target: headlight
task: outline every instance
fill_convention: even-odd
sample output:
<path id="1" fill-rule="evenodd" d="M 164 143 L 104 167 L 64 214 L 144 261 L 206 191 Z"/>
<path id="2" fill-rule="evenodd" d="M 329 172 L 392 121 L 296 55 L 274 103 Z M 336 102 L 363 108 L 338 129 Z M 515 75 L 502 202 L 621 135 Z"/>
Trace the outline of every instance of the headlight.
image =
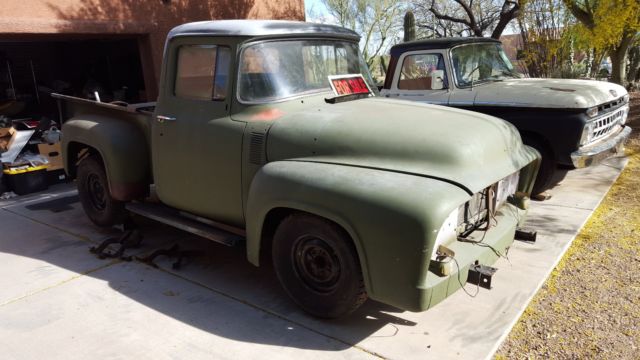
<path id="1" fill-rule="evenodd" d="M 595 124 L 595 122 L 590 122 L 585 124 L 580 141 L 581 146 L 590 143 L 593 136 L 593 131 Z"/>
<path id="2" fill-rule="evenodd" d="M 589 108 L 586 112 L 589 117 L 595 117 L 598 113 L 598 107 L 596 106 L 596 107 Z"/>
<path id="3" fill-rule="evenodd" d="M 457 238 L 457 228 L 459 209 L 457 208 L 450 213 L 443 223 L 437 234 L 431 257 L 432 261 L 436 259 L 436 252 L 439 245 L 445 244 L 451 242 Z"/>
<path id="4" fill-rule="evenodd" d="M 629 94 L 627 94 L 623 96 L 623 103 L 628 103 L 630 99 L 630 98 Z"/>

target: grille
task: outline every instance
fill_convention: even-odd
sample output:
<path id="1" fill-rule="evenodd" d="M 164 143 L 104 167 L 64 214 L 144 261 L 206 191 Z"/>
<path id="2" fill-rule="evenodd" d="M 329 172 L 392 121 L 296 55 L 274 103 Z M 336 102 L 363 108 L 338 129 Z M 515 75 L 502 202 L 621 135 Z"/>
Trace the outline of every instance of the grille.
<path id="1" fill-rule="evenodd" d="M 607 103 L 601 104 L 598 108 L 598 112 L 601 113 L 609 110 L 623 104 L 624 102 L 623 96 L 618 99 Z"/>
<path id="2" fill-rule="evenodd" d="M 621 108 L 604 116 L 597 119 L 592 122 L 593 126 L 591 132 L 590 142 L 594 142 L 603 138 L 610 134 L 617 126 L 621 124 L 622 119 L 624 115 L 625 109 Z"/>

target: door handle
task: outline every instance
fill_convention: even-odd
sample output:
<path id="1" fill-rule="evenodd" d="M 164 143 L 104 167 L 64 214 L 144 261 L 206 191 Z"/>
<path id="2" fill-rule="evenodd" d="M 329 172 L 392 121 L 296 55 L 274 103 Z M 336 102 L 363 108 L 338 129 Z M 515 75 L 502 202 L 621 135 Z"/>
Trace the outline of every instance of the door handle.
<path id="1" fill-rule="evenodd" d="M 160 123 L 164 123 L 166 121 L 174 121 L 178 120 L 174 117 L 158 115 L 156 117 L 158 122 Z"/>

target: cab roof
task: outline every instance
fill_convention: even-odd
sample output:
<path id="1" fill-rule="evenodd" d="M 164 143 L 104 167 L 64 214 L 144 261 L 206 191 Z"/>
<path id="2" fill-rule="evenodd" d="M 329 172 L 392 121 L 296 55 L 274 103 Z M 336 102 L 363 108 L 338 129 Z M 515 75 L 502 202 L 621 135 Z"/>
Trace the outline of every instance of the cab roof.
<path id="1" fill-rule="evenodd" d="M 187 23 L 174 28 L 169 32 L 168 39 L 178 36 L 193 35 L 229 36 L 250 37 L 263 37 L 286 35 L 294 36 L 299 35 L 307 36 L 314 35 L 337 37 L 358 41 L 360 36 L 353 31 L 342 27 L 331 25 L 294 21 L 270 20 L 218 20 L 214 21 L 206 21 Z"/>
<path id="2" fill-rule="evenodd" d="M 472 43 L 500 43 L 500 41 L 492 38 L 476 37 L 446 37 L 448 38 L 425 39 L 401 43 L 392 47 L 390 51 L 392 56 L 398 56 L 402 53 L 407 51 L 420 50 L 445 49 L 453 47 L 458 45 Z"/>

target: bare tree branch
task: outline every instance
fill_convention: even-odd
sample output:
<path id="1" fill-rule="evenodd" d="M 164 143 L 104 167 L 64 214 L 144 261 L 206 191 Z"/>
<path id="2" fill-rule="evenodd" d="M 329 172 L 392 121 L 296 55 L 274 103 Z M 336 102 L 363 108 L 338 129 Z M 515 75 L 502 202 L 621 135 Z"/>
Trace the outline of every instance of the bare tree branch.
<path id="1" fill-rule="evenodd" d="M 492 38 L 499 38 L 509 23 L 520 15 L 521 3 L 526 0 L 503 0 L 501 7 L 493 0 L 460 0 L 454 0 L 448 3 L 442 0 L 430 0 L 430 5 L 427 10 L 437 19 L 448 22 L 460 24 L 464 26 L 468 32 L 476 36 L 484 36 L 486 32 L 492 29 L 490 32 Z M 417 5 L 416 8 L 424 8 L 424 6 Z M 453 8 L 446 4 L 455 4 Z"/>
<path id="2" fill-rule="evenodd" d="M 495 39 L 499 39 L 502 33 L 510 21 L 520 16 L 520 6 L 519 2 L 515 1 L 505 0 L 500 13 L 498 22 L 493 31 L 491 37 Z"/>
<path id="3" fill-rule="evenodd" d="M 574 16 L 589 29 L 593 29 L 595 27 L 595 23 L 591 5 L 589 0 L 584 0 L 584 8 L 581 7 L 579 3 L 575 0 L 564 0 L 564 2 L 567 7 Z"/>

